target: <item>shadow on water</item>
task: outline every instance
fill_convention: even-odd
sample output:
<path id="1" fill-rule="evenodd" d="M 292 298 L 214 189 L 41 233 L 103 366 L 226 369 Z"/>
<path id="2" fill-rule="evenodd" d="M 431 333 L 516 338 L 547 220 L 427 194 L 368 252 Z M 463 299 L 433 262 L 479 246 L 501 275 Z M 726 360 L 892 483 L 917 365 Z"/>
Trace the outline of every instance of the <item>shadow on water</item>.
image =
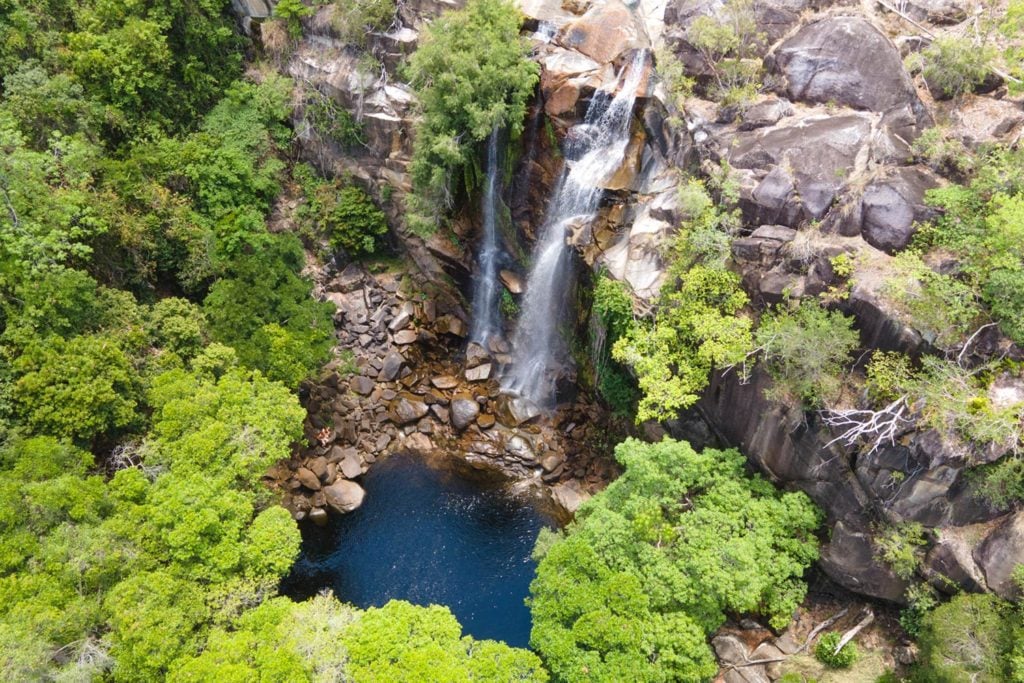
<path id="1" fill-rule="evenodd" d="M 349 515 L 331 517 L 326 526 L 302 525 L 302 554 L 281 586 L 283 593 L 300 601 L 328 588 L 340 599 L 360 607 L 381 606 L 393 598 L 423 605 L 439 604 L 448 606 L 462 624 L 465 633 L 479 639 L 498 639 L 515 646 L 528 646 L 531 616 L 524 602 L 536 566 L 530 555 L 538 532 L 543 526 L 554 527 L 556 522 L 528 498 L 511 496 L 503 484 L 471 478 L 429 464 L 414 456 L 394 455 L 375 464 L 361 482 L 368 493 L 362 507 Z"/>

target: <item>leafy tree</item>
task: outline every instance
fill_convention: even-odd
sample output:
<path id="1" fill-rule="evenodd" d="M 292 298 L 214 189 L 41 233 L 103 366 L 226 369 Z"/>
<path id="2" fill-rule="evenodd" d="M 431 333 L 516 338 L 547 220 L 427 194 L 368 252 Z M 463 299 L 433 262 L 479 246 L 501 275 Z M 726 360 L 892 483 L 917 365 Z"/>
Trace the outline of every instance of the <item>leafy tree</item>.
<path id="1" fill-rule="evenodd" d="M 710 680 L 718 668 L 705 639 L 725 621 L 726 612 L 760 612 L 771 616 L 771 623 L 780 628 L 788 622 L 807 589 L 800 577 L 817 555 L 813 532 L 820 518 L 815 507 L 803 493 L 778 493 L 768 481 L 745 474 L 745 459 L 736 450 L 695 452 L 688 444 L 667 439 L 655 445 L 630 439 L 617 446 L 616 457 L 626 468 L 623 475 L 581 507 L 574 521 L 557 541 L 539 544 L 540 564 L 531 588 L 530 604 L 534 622 L 531 641 L 556 679 L 570 681 L 671 680 Z"/>
<path id="2" fill-rule="evenodd" d="M 920 639 L 921 651 L 921 667 L 925 676 L 938 681 L 976 681 L 980 683 L 1013 680 L 1009 670 L 1007 657 L 1013 645 L 1011 638 L 1013 624 L 1019 617 L 1014 618 L 1007 605 L 992 595 L 961 594 L 935 609 L 925 617 L 923 631 Z"/>
<path id="3" fill-rule="evenodd" d="M 260 252 L 239 256 L 229 266 L 227 276 L 214 284 L 204 302 L 204 309 L 213 338 L 235 348 L 242 363 L 265 371 L 268 377 L 293 387 L 326 361 L 333 344 L 332 304 L 313 301 L 310 297 L 310 284 L 298 275 L 304 265 L 303 251 L 297 239 L 289 235 L 267 236 L 265 246 Z"/>
<path id="4" fill-rule="evenodd" d="M 291 444 L 301 438 L 304 413 L 296 398 L 284 387 L 263 377 L 258 373 L 235 368 L 217 378 L 175 370 L 155 377 L 146 397 L 153 410 L 153 425 L 150 441 L 153 462 L 168 465 L 174 473 L 194 475 L 215 471 L 256 491 L 259 479 L 270 465 L 289 456 Z"/>
<path id="5" fill-rule="evenodd" d="M 836 312 L 830 312 L 814 302 L 805 302 L 795 311 L 774 310 L 765 314 L 757 330 L 755 337 L 768 371 L 776 383 L 772 390 L 772 396 L 797 398 L 807 408 L 821 406 L 836 398 L 841 388 L 841 374 L 850 355 L 859 342 L 858 334 L 852 327 L 853 319 Z"/>
<path id="6" fill-rule="evenodd" d="M 470 0 L 464 9 L 447 12 L 430 24 L 423 33 L 420 45 L 409 61 L 408 75 L 418 97 L 422 117 L 416 128 L 413 155 L 410 167 L 414 192 L 409 221 L 413 229 L 430 230 L 435 226 L 439 214 L 451 208 L 453 199 L 463 185 L 472 189 L 472 173 L 479 165 L 476 159 L 477 144 L 487 138 L 494 128 L 506 128 L 513 139 L 523 130 L 527 101 L 538 79 L 538 66 L 528 58 L 529 46 L 519 32 L 521 17 L 514 4 L 505 0 Z"/>
<path id="7" fill-rule="evenodd" d="M 640 323 L 614 344 L 613 358 L 630 365 L 636 374 L 643 396 L 639 403 L 637 421 L 671 418 L 680 409 L 692 405 L 707 385 L 712 369 L 741 362 L 751 346 L 750 320 L 739 313 L 748 300 L 740 287 L 738 276 L 728 271 L 696 265 L 682 278 L 677 290 L 665 289 L 653 325 Z"/>
<path id="8" fill-rule="evenodd" d="M 139 400 L 139 377 L 126 356 L 111 337 L 100 335 L 84 335 L 66 341 L 57 337 L 50 337 L 27 349 L 13 364 L 17 377 L 13 384 L 12 394 L 17 414 L 30 427 L 45 434 L 75 439 L 87 443 L 96 437 L 129 427 L 137 421 L 135 410 Z"/>
<path id="9" fill-rule="evenodd" d="M 391 600 L 383 608 L 369 608 L 344 634 L 342 641 L 349 654 L 349 665 L 354 679 L 358 681 L 385 681 L 397 683 L 442 683 L 459 680 L 505 682 L 521 681 L 542 682 L 549 679 L 535 654 L 492 641 L 477 641 L 468 636 L 462 637 L 459 623 L 447 608 L 442 606 L 418 607 L 406 602 Z"/>

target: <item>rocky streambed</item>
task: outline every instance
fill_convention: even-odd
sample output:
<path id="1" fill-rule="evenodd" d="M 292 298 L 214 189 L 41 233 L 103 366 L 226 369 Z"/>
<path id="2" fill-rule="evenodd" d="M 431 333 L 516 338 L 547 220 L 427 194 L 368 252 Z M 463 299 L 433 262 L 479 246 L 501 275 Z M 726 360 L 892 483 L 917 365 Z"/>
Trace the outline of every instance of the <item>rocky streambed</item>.
<path id="1" fill-rule="evenodd" d="M 396 452 L 457 458 L 466 465 L 538 488 L 566 520 L 586 498 L 616 476 L 617 470 L 609 450 L 616 440 L 607 411 L 584 394 L 543 416 L 537 406 L 501 393 L 497 378 L 510 360 L 505 342 L 495 338 L 487 349 L 466 342 L 467 326 L 456 310 L 429 296 L 401 272 L 372 273 L 357 263 L 339 272 L 318 274 L 320 295 L 336 304 L 339 357 L 327 366 L 319 381 L 304 388 L 307 444 L 265 473 L 268 485 L 282 492 L 282 504 L 298 519 L 326 525 L 330 513 L 349 513 L 363 504 L 365 493 L 358 480 L 380 459 Z"/>

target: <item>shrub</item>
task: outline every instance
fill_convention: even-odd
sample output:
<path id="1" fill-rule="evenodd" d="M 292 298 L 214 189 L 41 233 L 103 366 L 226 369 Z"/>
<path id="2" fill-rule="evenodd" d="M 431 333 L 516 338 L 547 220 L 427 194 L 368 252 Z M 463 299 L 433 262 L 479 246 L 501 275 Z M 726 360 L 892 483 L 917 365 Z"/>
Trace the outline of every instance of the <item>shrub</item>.
<path id="1" fill-rule="evenodd" d="M 987 381 L 956 364 L 932 357 L 924 357 L 922 371 L 910 387 L 910 395 L 923 423 L 950 438 L 960 438 L 978 448 L 1017 449 L 1022 435 L 1021 419 L 1024 412 L 1024 405 L 1018 404 L 1000 407 L 993 404 L 987 394 Z"/>
<path id="2" fill-rule="evenodd" d="M 305 108 L 305 119 L 318 134 L 338 144 L 344 149 L 352 149 L 364 143 L 363 134 L 363 126 L 350 112 L 337 104 L 333 99 L 314 89 L 307 98 Z"/>
<path id="3" fill-rule="evenodd" d="M 894 258 L 891 274 L 883 287 L 884 293 L 895 301 L 909 316 L 911 325 L 928 341 L 945 349 L 961 341 L 973 328 L 981 313 L 976 291 L 968 284 L 951 276 L 938 273 L 925 264 L 918 254 L 911 252 L 903 252 Z"/>
<path id="4" fill-rule="evenodd" d="M 687 31 L 686 40 L 697 50 L 713 79 L 713 86 L 708 94 L 711 98 L 719 101 L 725 106 L 743 104 L 754 97 L 759 87 L 762 70 L 760 60 L 754 59 L 758 46 L 764 43 L 766 37 L 759 33 L 753 3 L 749 0 L 729 0 L 715 16 L 701 15 L 694 20 Z"/>
<path id="5" fill-rule="evenodd" d="M 966 39 L 944 36 L 935 39 L 921 54 L 923 65 L 922 72 L 929 86 L 935 95 L 941 98 L 959 97 L 972 91 L 984 81 L 991 68 L 991 64 L 996 55 L 995 49 L 988 45 L 978 45 Z"/>
<path id="6" fill-rule="evenodd" d="M 289 35 L 292 40 L 296 40 L 302 36 L 302 19 L 312 14 L 314 9 L 307 6 L 300 0 L 278 0 L 273 10 L 273 16 L 285 20 Z"/>
<path id="7" fill-rule="evenodd" d="M 888 404 L 899 398 L 906 395 L 914 377 L 914 372 L 909 358 L 904 354 L 897 352 L 875 351 L 872 356 L 866 368 L 866 387 L 869 398 L 876 404 Z"/>
<path id="8" fill-rule="evenodd" d="M 916 571 L 922 559 L 922 553 L 921 548 L 927 544 L 924 534 L 924 527 L 918 522 L 907 522 L 901 524 L 885 525 L 874 537 L 874 541 L 882 560 L 891 567 L 898 576 L 905 580 L 910 579 Z"/>
<path id="9" fill-rule="evenodd" d="M 351 258 L 376 253 L 380 240 L 388 231 L 387 217 L 376 205 L 368 194 L 357 186 L 340 178 L 326 180 L 317 176 L 311 167 L 305 165 L 295 168 L 295 175 L 302 188 L 305 200 L 298 212 L 298 217 L 315 236 L 325 237 L 334 250 L 343 249 Z"/>
<path id="10" fill-rule="evenodd" d="M 843 636 L 838 632 L 830 631 L 821 636 L 815 648 L 815 657 L 829 668 L 849 668 L 857 659 L 859 652 L 854 642 L 846 643 L 837 653 L 835 649 Z"/>
<path id="11" fill-rule="evenodd" d="M 365 46 L 368 37 L 371 33 L 386 30 L 391 24 L 394 18 L 396 7 L 396 0 L 336 0 L 332 6 L 331 21 L 332 27 L 343 41 L 361 47 Z"/>
<path id="12" fill-rule="evenodd" d="M 1024 499 L 1024 460 L 1014 456 L 1007 456 L 994 463 L 982 466 L 971 471 L 971 481 L 978 495 L 1000 509 L 1005 509 L 1015 503 Z"/>
<path id="13" fill-rule="evenodd" d="M 851 353 L 857 346 L 859 338 L 853 327 L 853 319 L 836 312 L 830 312 L 813 302 L 805 302 L 793 312 L 776 309 L 765 314 L 755 334 L 756 343 L 763 356 L 767 370 L 776 384 L 769 393 L 774 399 L 796 399 L 806 408 L 820 407 L 837 398 L 842 388 L 842 373 Z"/>

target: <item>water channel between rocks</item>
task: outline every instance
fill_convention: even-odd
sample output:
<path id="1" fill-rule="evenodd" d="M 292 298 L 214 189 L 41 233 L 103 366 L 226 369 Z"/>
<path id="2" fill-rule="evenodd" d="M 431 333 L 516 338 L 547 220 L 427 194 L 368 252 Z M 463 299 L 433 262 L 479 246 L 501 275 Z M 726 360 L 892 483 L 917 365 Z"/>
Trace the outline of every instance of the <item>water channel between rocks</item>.
<path id="1" fill-rule="evenodd" d="M 362 506 L 348 515 L 332 516 L 326 526 L 302 525 L 302 553 L 282 586 L 282 592 L 296 599 L 305 599 L 330 588 L 338 599 L 360 607 L 381 606 L 393 598 L 423 605 L 436 604 L 448 606 L 463 626 L 464 633 L 479 639 L 497 639 L 522 648 L 528 645 L 531 615 L 524 603 L 536 565 L 530 556 L 538 532 L 543 526 L 556 527 L 555 520 L 529 494 L 511 495 L 508 484 L 456 472 L 440 463 L 429 463 L 417 456 L 398 454 L 377 462 L 361 481 L 368 494 Z"/>

